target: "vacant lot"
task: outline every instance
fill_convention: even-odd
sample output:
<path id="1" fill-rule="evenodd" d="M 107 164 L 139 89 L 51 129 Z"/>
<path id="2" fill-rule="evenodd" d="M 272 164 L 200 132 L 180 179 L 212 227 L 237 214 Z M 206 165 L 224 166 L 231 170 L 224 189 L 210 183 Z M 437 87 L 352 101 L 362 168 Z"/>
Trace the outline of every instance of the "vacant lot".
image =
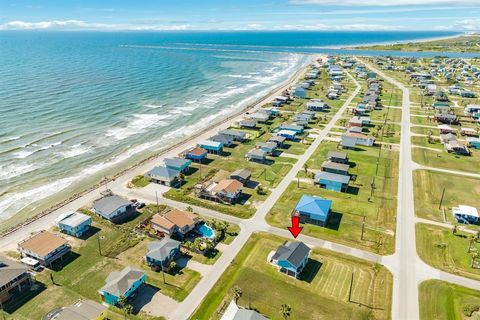
<path id="1" fill-rule="evenodd" d="M 380 319 L 390 319 L 392 276 L 386 269 L 380 266 L 325 250 L 313 250 L 302 280 L 294 279 L 278 272 L 276 268 L 267 262 L 267 257 L 269 253 L 277 248 L 286 239 L 263 233 L 253 235 L 202 303 L 191 319 L 219 319 L 225 308 L 232 299 L 232 288 L 237 285 L 243 291 L 238 303 L 245 307 L 249 305 L 271 319 L 282 319 L 279 312 L 281 304 L 288 303 L 292 308 L 291 319 L 365 319 L 369 317 Z M 352 272 L 354 276 L 352 291 L 352 299 L 354 303 L 348 301 Z"/>
<path id="2" fill-rule="evenodd" d="M 445 151 L 440 153 L 432 150 L 418 148 L 414 148 L 412 151 L 413 160 L 419 164 L 436 168 L 449 169 L 451 170 L 464 171 L 475 173 L 480 173 L 480 151 L 471 149 L 472 155 L 468 156 L 455 155 Z"/>
<path id="3" fill-rule="evenodd" d="M 421 283 L 419 287 L 420 320 L 453 320 L 474 319 L 478 319 L 478 312 L 477 317 L 467 318 L 463 313 L 464 305 L 480 305 L 480 291 L 477 291 L 453 284 L 437 280 L 429 280 Z"/>
<path id="4" fill-rule="evenodd" d="M 480 269 L 471 267 L 472 258 L 468 251 L 470 243 L 469 235 L 458 231 L 456 235 L 449 229 L 420 223 L 416 225 L 416 243 L 418 255 L 427 263 L 436 268 L 458 275 L 475 279 L 480 281 Z M 470 250 L 479 252 L 480 248 L 480 243 L 474 241 Z"/>
<path id="5" fill-rule="evenodd" d="M 418 217 L 444 222 L 444 217 L 443 210 L 439 208 L 441 198 L 443 190 L 445 190 L 442 206 L 445 210 L 445 215 L 448 222 L 455 222 L 450 209 L 460 204 L 480 207 L 480 199 L 471 195 L 480 193 L 480 180 L 472 178 L 425 170 L 416 170 L 414 173 L 414 180 L 415 210 Z"/>

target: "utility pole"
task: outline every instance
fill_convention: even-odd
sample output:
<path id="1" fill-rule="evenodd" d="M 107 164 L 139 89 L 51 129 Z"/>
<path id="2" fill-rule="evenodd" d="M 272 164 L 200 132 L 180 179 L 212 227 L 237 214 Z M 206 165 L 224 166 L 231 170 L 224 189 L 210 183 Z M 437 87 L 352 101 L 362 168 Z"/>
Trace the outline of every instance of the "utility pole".
<path id="1" fill-rule="evenodd" d="M 351 298 L 353 289 L 353 288 L 354 272 L 352 272 L 350 286 L 349 293 L 348 302 L 352 302 Z"/>
<path id="2" fill-rule="evenodd" d="M 442 194 L 439 205 L 439 210 L 441 209 L 444 197 L 445 192 L 445 188 L 444 186 L 442 193 Z"/>
<path id="3" fill-rule="evenodd" d="M 361 235 L 361 240 L 364 240 L 364 234 L 365 226 L 366 216 L 363 216 L 362 228 Z"/>

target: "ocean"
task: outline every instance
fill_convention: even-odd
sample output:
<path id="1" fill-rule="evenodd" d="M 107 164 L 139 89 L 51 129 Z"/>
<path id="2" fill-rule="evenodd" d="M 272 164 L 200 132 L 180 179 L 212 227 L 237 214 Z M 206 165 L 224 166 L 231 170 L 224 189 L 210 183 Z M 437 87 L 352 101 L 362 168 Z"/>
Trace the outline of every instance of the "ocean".
<path id="1" fill-rule="evenodd" d="M 358 44 L 412 40 L 452 35 L 446 32 L 187 32 L 136 33 L 132 32 L 17 32 L 5 31 L 0 33 L 0 218 L 4 227 L 19 216 L 25 218 L 72 194 L 165 148 L 177 141 L 245 107 L 288 79 L 295 71 L 308 63 L 310 53 L 332 51 L 324 47 Z"/>

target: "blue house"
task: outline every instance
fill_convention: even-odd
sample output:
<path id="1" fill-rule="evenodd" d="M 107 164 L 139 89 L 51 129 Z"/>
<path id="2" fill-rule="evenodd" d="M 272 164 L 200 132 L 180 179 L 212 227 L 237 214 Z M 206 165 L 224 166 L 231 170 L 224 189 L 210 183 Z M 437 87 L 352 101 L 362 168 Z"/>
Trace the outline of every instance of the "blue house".
<path id="1" fill-rule="evenodd" d="M 292 215 L 300 217 L 300 222 L 313 224 L 321 226 L 325 226 L 330 214 L 331 210 L 332 201 L 330 200 L 315 196 L 303 195 L 297 204 L 292 214 Z"/>
<path id="2" fill-rule="evenodd" d="M 188 159 L 189 159 L 195 162 L 201 162 L 205 159 L 206 159 L 208 154 L 207 150 L 206 150 L 202 148 L 195 147 L 185 152 L 185 158 Z"/>
<path id="3" fill-rule="evenodd" d="M 106 280 L 106 284 L 98 291 L 102 298 L 102 301 L 110 305 L 114 306 L 118 305 L 120 297 L 124 297 L 128 299 L 130 297 L 139 289 L 141 285 L 145 283 L 146 279 L 146 273 L 140 270 L 130 266 L 129 266 L 121 271 L 115 271 L 109 274 Z"/>
<path id="4" fill-rule="evenodd" d="M 293 124 L 283 124 L 279 126 L 279 130 L 286 130 L 293 131 L 297 134 L 299 134 L 303 133 L 304 129 L 304 127 Z"/>
<path id="5" fill-rule="evenodd" d="M 278 267 L 279 271 L 293 277 L 298 278 L 298 277 L 306 265 L 307 264 L 310 251 L 310 248 L 302 242 L 292 242 L 288 241 L 278 247 L 276 251 L 271 258 L 270 262 Z"/>
<path id="6" fill-rule="evenodd" d="M 307 98 L 307 93 L 308 93 L 307 89 L 306 89 L 301 86 L 296 86 L 293 92 L 293 96 L 297 98 L 301 98 L 303 99 Z"/>
<path id="7" fill-rule="evenodd" d="M 164 160 L 164 165 L 165 163 L 166 168 L 174 170 L 181 172 L 183 172 L 187 171 L 190 166 L 191 166 L 192 162 L 191 160 L 185 159 L 179 157 L 176 157 L 172 158 L 168 158 Z"/>
<path id="8" fill-rule="evenodd" d="M 474 207 L 465 205 L 460 205 L 457 207 L 453 207 L 452 209 L 452 213 L 455 218 L 459 223 L 470 224 L 476 224 L 480 221 L 479 218 L 478 210 Z"/>
<path id="9" fill-rule="evenodd" d="M 170 186 L 170 187 L 175 186 L 179 183 L 180 171 L 166 167 L 160 166 L 159 167 L 155 167 L 149 171 L 145 174 L 145 177 L 150 178 L 152 182 L 163 185 Z"/>
<path id="10" fill-rule="evenodd" d="M 132 202 L 116 195 L 109 195 L 97 200 L 93 202 L 93 209 L 97 214 L 106 219 L 113 222 L 120 222 L 125 220 L 129 218 L 135 214 L 135 209 L 133 206 Z"/>
<path id="11" fill-rule="evenodd" d="M 296 133 L 295 131 L 287 130 L 281 130 L 276 133 L 277 137 L 278 136 L 286 138 L 288 140 L 295 140 L 296 138 Z"/>
<path id="12" fill-rule="evenodd" d="M 202 141 L 204 142 L 199 143 L 199 146 L 207 151 L 208 153 L 217 154 L 221 153 L 223 149 L 223 143 L 209 140 Z"/>
<path id="13" fill-rule="evenodd" d="M 151 266 L 168 267 L 169 263 L 173 260 L 180 251 L 180 242 L 166 237 L 159 241 L 153 242 L 148 244 L 148 252 L 145 257 L 147 264 Z"/>
<path id="14" fill-rule="evenodd" d="M 350 180 L 350 176 L 326 172 L 323 171 L 316 174 L 315 179 L 315 183 L 319 184 L 321 188 L 334 191 L 341 192 L 346 192 L 348 188 L 348 184 Z"/>
<path id="15" fill-rule="evenodd" d="M 468 146 L 476 149 L 480 149 L 480 138 L 474 137 L 467 137 L 466 139 Z"/>
<path id="16" fill-rule="evenodd" d="M 71 212 L 60 215 L 56 220 L 57 225 L 61 231 L 72 236 L 80 237 L 88 230 L 92 223 L 92 218 L 86 214 L 75 212 Z"/>

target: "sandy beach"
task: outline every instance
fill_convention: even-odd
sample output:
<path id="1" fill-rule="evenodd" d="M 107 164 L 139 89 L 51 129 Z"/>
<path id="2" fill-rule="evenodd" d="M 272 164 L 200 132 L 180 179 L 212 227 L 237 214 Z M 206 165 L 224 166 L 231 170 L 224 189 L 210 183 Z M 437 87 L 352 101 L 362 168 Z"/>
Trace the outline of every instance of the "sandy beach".
<path id="1" fill-rule="evenodd" d="M 144 173 L 154 167 L 161 164 L 165 158 L 177 156 L 180 152 L 197 145 L 199 141 L 204 140 L 215 134 L 220 130 L 225 129 L 242 119 L 247 112 L 253 111 L 261 107 L 267 103 L 273 101 L 274 97 L 279 95 L 299 80 L 303 75 L 307 67 L 304 67 L 293 74 L 289 79 L 270 91 L 268 94 L 246 107 L 233 114 L 190 136 L 162 151 L 158 154 L 143 161 L 123 171 L 118 173 L 108 181 L 108 188 L 114 191 L 120 189 L 126 188 L 127 183 L 134 177 Z M 100 182 L 86 190 L 73 196 L 61 203 L 53 205 L 47 210 L 40 213 L 26 222 L 11 229 L 0 235 L 1 251 L 10 251 L 16 249 L 17 243 L 33 232 L 51 227 L 55 224 L 55 220 L 60 214 L 71 211 L 75 211 L 80 208 L 89 204 L 100 197 L 100 192 L 105 190 L 104 182 Z M 323 57 L 320 55 L 313 55 L 310 61 Z"/>

